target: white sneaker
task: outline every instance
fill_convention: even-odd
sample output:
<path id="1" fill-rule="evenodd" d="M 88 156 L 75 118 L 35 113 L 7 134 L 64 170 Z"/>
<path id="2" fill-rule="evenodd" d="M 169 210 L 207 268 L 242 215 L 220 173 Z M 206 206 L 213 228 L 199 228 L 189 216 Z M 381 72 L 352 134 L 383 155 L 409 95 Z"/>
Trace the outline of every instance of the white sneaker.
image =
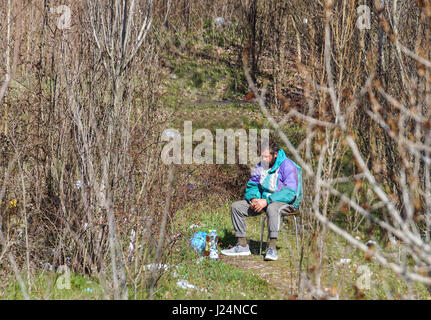
<path id="1" fill-rule="evenodd" d="M 268 247 L 264 260 L 269 261 L 276 261 L 278 258 L 277 250 L 274 248 Z"/>
<path id="2" fill-rule="evenodd" d="M 238 243 L 237 245 L 230 249 L 226 249 L 221 251 L 221 254 L 229 256 L 246 256 L 251 255 L 251 252 L 248 244 L 246 247 L 240 246 Z"/>

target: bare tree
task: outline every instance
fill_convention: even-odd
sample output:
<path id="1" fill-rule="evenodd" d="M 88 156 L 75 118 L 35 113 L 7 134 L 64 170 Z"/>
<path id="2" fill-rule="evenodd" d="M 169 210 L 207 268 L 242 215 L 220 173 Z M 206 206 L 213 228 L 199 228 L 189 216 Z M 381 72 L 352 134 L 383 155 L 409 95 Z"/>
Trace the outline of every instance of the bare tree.
<path id="1" fill-rule="evenodd" d="M 101 153 L 101 175 L 99 181 L 90 162 L 86 161 L 90 184 L 94 186 L 99 204 L 106 211 L 109 230 L 109 242 L 111 258 L 111 264 L 115 299 L 127 299 L 128 296 L 125 271 L 120 242 L 119 242 L 113 204 L 113 192 L 111 187 L 113 180 L 118 179 L 120 159 L 119 154 L 113 154 L 111 150 L 124 148 L 128 141 L 126 120 L 130 117 L 131 107 L 130 102 L 123 100 L 127 83 L 124 76 L 144 42 L 152 23 L 152 1 L 118 0 L 103 4 L 98 1 L 87 1 L 90 18 L 91 28 L 94 40 L 101 55 L 105 71 L 110 81 L 111 99 L 110 105 L 106 106 L 106 128 L 104 142 L 100 138 L 101 132 L 97 133 L 99 142 L 105 151 Z M 75 119 L 80 127 L 82 127 L 80 116 L 75 108 Z M 98 130 L 98 126 L 92 128 Z M 119 146 L 118 143 L 124 144 Z"/>
<path id="2" fill-rule="evenodd" d="M 261 110 L 278 134 L 299 165 L 303 167 L 307 179 L 311 179 L 313 184 L 311 208 L 303 209 L 310 213 L 324 226 L 319 235 L 320 259 L 323 255 L 324 236 L 326 228 L 347 240 L 351 244 L 393 271 L 407 283 L 418 282 L 431 285 L 431 245 L 429 241 L 430 212 L 429 199 L 430 178 L 429 163 L 430 136 L 429 113 L 424 102 L 427 95 L 419 96 L 414 93 L 420 84 L 424 90 L 429 80 L 429 48 L 426 44 L 426 53 L 417 45 L 414 52 L 401 44 L 401 35 L 397 34 L 399 14 L 396 0 L 392 5 L 392 10 L 379 8 L 381 13 L 383 9 L 389 18 L 380 17 L 380 32 L 378 36 L 376 51 L 380 53 L 377 60 L 372 60 L 374 64 L 368 62 L 372 69 L 366 81 L 354 97 L 346 100 L 342 94 L 346 85 L 342 81 L 345 60 L 337 59 L 338 42 L 342 34 L 337 33 L 334 11 L 338 9 L 333 1 L 326 1 L 324 11 L 323 57 L 322 70 L 325 75 L 325 83 L 316 83 L 313 76 L 306 67 L 302 67 L 303 77 L 306 81 L 305 94 L 308 103 L 311 107 L 315 102 L 329 97 L 330 112 L 333 116 L 315 117 L 303 114 L 292 108 L 284 118 L 283 123 L 293 116 L 311 125 L 314 130 L 308 131 L 307 135 L 297 148 L 292 144 L 268 110 L 265 101 L 267 81 L 259 93 L 244 62 L 246 77 L 256 96 Z M 375 162 L 372 170 L 368 167 L 366 156 L 361 151 L 358 138 L 353 129 L 351 121 L 352 110 L 356 110 L 364 97 L 368 98 L 371 108 L 365 111 L 371 121 L 376 124 L 376 129 L 387 136 L 399 160 L 386 165 L 397 166 L 392 169 L 395 175 L 388 177 L 395 184 L 387 183 L 386 179 L 378 180 L 375 175 L 385 167 L 383 163 Z M 400 260 L 375 242 L 363 243 L 332 220 L 328 203 L 337 199 L 337 209 L 346 206 L 361 214 L 371 224 L 376 226 L 401 243 L 403 254 Z M 408 96 L 402 93 L 397 97 L 389 84 L 383 86 L 382 74 L 385 70 L 383 59 L 386 59 L 395 52 L 395 58 L 404 77 L 399 77 L 400 88 L 407 87 Z M 348 176 L 337 176 L 337 163 L 339 155 L 345 146 L 349 149 L 357 166 L 358 173 Z M 355 191 L 366 187 L 372 194 L 367 200 L 360 200 L 339 191 L 337 184 L 355 182 Z M 317 160 L 317 167 L 313 163 L 313 157 L 309 160 L 303 157 L 301 150 L 305 145 L 313 145 Z M 413 59 L 418 67 L 417 73 L 406 65 L 405 59 L 400 52 Z M 395 46 L 395 50 L 391 51 L 383 45 L 383 33 Z M 321 294 L 320 274 L 318 270 L 315 287 Z M 387 70 L 386 78 L 398 77 Z M 386 112 L 381 103 L 392 106 Z M 352 34 L 358 30 L 351 28 L 348 32 Z M 344 0 L 341 6 L 347 5 Z M 425 17 L 422 11 L 421 18 Z"/>

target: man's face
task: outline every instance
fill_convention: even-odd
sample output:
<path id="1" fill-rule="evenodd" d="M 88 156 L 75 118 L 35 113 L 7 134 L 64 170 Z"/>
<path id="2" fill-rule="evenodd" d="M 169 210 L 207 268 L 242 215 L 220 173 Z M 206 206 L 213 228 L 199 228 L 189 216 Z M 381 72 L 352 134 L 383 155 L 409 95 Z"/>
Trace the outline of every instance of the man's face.
<path id="1" fill-rule="evenodd" d="M 277 152 L 276 151 L 274 155 L 271 154 L 269 150 L 264 150 L 261 155 L 262 165 L 266 168 L 271 168 L 274 164 L 277 156 Z"/>

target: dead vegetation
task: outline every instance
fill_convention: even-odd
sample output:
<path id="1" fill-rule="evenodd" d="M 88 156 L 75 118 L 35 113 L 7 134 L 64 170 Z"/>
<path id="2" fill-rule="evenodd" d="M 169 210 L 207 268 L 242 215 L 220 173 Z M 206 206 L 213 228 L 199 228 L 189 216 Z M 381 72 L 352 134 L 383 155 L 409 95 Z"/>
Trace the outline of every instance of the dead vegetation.
<path id="1" fill-rule="evenodd" d="M 219 194 L 222 199 L 239 197 L 246 176 L 244 168 L 238 167 L 233 176 L 214 167 L 198 174 L 202 177 L 192 191 L 186 178 L 190 172 L 185 166 L 177 168 L 174 182 L 169 189 L 169 168 L 159 159 L 162 146 L 160 135 L 172 117 L 171 110 L 162 104 L 164 55 L 195 55 L 224 62 L 231 68 L 241 68 L 244 62 L 250 78 L 236 87 L 245 97 L 252 92 L 264 115 L 302 123 L 306 132 L 305 139 L 294 148 L 282 133 L 280 139 L 306 174 L 303 211 L 310 234 L 317 234 L 315 255 L 318 262 L 312 273 L 309 289 L 319 293 L 326 234 L 333 231 L 348 240 L 356 247 L 372 255 L 406 281 L 430 284 L 431 179 L 430 174 L 430 57 L 429 30 L 431 6 L 429 1 L 387 1 L 384 7 L 377 1 L 318 1 L 204 0 L 190 1 L 114 0 L 102 4 L 96 1 L 69 1 L 71 20 L 68 26 L 67 11 L 56 1 L 3 1 L 0 11 L 1 66 L 0 109 L 0 165 L 1 263 L 6 273 L 13 272 L 24 297 L 31 297 L 32 274 L 47 263 L 55 267 L 67 265 L 75 272 L 96 275 L 106 287 L 105 297 L 128 298 L 127 288 L 147 288 L 157 286 L 158 274 L 144 275 L 141 267 L 147 262 L 164 261 L 177 237 L 166 227 L 175 216 L 176 208 L 188 202 L 205 201 L 207 192 Z M 383 250 L 371 250 L 351 235 L 355 230 L 385 244 L 392 236 L 404 243 L 403 260 L 398 262 Z M 367 5 L 370 10 L 369 29 L 358 29 L 359 5 Z M 338 224 L 339 212 L 344 214 L 344 225 Z M 225 56 L 226 52 L 236 53 L 235 60 Z M 215 17 L 223 17 L 226 23 L 215 22 Z"/>

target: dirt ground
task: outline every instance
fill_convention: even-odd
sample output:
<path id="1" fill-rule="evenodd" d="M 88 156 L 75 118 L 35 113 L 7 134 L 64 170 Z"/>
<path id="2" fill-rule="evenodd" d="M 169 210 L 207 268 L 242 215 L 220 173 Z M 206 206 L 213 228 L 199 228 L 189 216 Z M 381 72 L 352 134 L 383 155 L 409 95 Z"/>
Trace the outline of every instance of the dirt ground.
<path id="1" fill-rule="evenodd" d="M 273 287 L 277 293 L 277 296 L 274 295 L 270 298 L 277 299 L 295 299 L 297 290 L 296 276 L 296 272 L 287 270 L 278 266 L 273 261 L 264 261 L 262 256 L 256 255 L 233 257 L 220 255 L 220 259 L 225 263 L 242 269 L 251 271 L 254 274 L 267 281 L 269 285 Z"/>

